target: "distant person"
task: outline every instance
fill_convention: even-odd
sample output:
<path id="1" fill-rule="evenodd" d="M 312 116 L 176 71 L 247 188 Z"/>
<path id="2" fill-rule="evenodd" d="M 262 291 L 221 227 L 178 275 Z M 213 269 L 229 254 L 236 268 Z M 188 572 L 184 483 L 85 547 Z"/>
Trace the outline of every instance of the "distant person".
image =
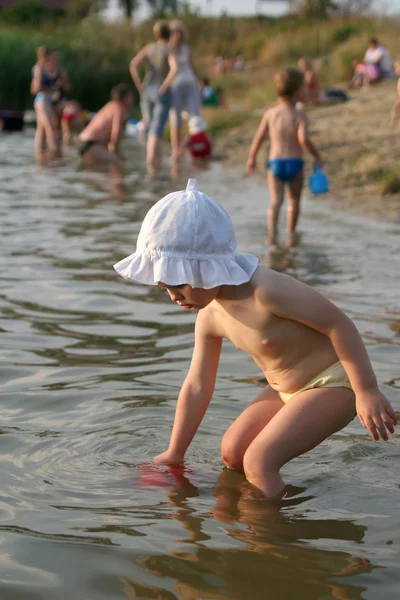
<path id="1" fill-rule="evenodd" d="M 225 74 L 225 62 L 223 57 L 218 55 L 215 59 L 213 67 L 213 74 L 217 77 L 221 76 Z"/>
<path id="2" fill-rule="evenodd" d="M 385 78 L 389 78 L 393 76 L 393 67 L 391 57 L 389 51 L 382 44 L 381 46 L 376 38 L 370 38 L 367 49 L 363 61 L 353 61 L 354 73 L 351 84 L 354 87 L 360 87 L 375 83 Z"/>
<path id="3" fill-rule="evenodd" d="M 320 83 L 319 77 L 313 66 L 313 63 L 311 59 L 307 57 L 303 57 L 298 61 L 298 65 L 304 76 L 304 86 L 303 103 L 315 105 L 322 104 L 333 104 L 349 100 L 348 95 L 342 89 L 328 88 L 323 88 Z"/>
<path id="4" fill-rule="evenodd" d="M 186 109 L 189 117 L 200 115 L 201 103 L 200 93 L 196 74 L 187 40 L 187 31 L 184 25 L 181 21 L 175 20 L 170 23 L 171 32 L 169 60 L 172 83 L 172 107 L 170 113 L 170 124 L 172 155 L 173 160 L 179 159 L 181 155 L 182 110 Z"/>
<path id="5" fill-rule="evenodd" d="M 235 61 L 233 66 L 234 70 L 239 72 L 243 72 L 247 70 L 247 66 L 244 59 L 243 55 L 238 55 Z"/>
<path id="6" fill-rule="evenodd" d="M 183 144 L 183 147 L 188 149 L 191 156 L 194 161 L 205 161 L 210 159 L 212 155 L 212 149 L 213 143 L 211 138 L 207 133 L 208 126 L 205 120 L 200 116 L 194 116 L 189 119 L 188 126 L 189 134 Z"/>
<path id="7" fill-rule="evenodd" d="M 211 87 L 210 81 L 208 77 L 204 77 L 200 80 L 199 85 L 201 96 L 203 106 L 219 106 L 219 99 L 217 91 L 212 85 Z"/>
<path id="8" fill-rule="evenodd" d="M 125 125 L 128 118 L 129 110 L 133 104 L 133 94 L 126 84 L 119 84 L 112 89 L 111 95 L 111 99 L 100 111 L 96 113 L 92 119 L 79 136 L 79 153 L 82 159 L 91 158 L 98 162 L 114 165 L 120 167 L 126 158 L 120 153 L 120 144 Z"/>
<path id="9" fill-rule="evenodd" d="M 83 130 L 88 120 L 87 112 L 82 110 L 81 104 L 74 100 L 69 100 L 65 105 L 63 110 L 61 123 L 62 127 L 62 134 L 63 144 L 70 145 L 73 141 L 75 136 Z"/>
<path id="10" fill-rule="evenodd" d="M 396 74 L 399 78 L 397 82 L 397 96 L 396 100 L 393 105 L 391 113 L 391 119 L 389 123 L 389 126 L 393 127 L 398 121 L 400 110 L 400 60 L 396 60 L 394 63 L 394 70 Z"/>
<path id="11" fill-rule="evenodd" d="M 227 74 L 232 72 L 233 68 L 233 62 L 231 58 L 225 58 L 224 61 L 224 73 Z"/>
<path id="12" fill-rule="evenodd" d="M 154 42 L 143 47 L 130 63 L 130 72 L 133 80 L 141 96 L 140 102 L 143 122 L 148 133 L 147 142 L 147 155 L 146 159 L 148 174 L 153 175 L 161 168 L 161 140 L 168 118 L 172 102 L 171 84 L 177 69 L 170 71 L 169 60 L 170 47 L 169 49 L 170 27 L 166 21 L 157 21 L 153 28 Z M 142 82 L 138 69 L 143 63 L 146 67 L 146 74 Z"/>
<path id="13" fill-rule="evenodd" d="M 58 55 L 57 51 L 46 46 L 42 46 L 37 49 L 37 61 L 32 70 L 31 93 L 35 96 L 34 103 L 34 108 L 37 115 L 37 126 L 35 140 L 35 152 L 37 156 L 43 155 L 46 145 L 49 150 L 51 155 L 59 155 L 61 146 L 61 126 L 62 112 L 66 102 L 66 96 L 69 91 L 70 87 L 69 81 L 65 71 L 58 66 Z"/>
<path id="14" fill-rule="evenodd" d="M 268 135 L 270 139 L 270 152 L 267 164 L 268 170 L 268 183 L 270 194 L 270 203 L 268 211 L 268 244 L 277 246 L 277 227 L 280 210 L 284 200 L 285 185 L 289 187 L 289 202 L 287 214 L 288 245 L 293 245 L 297 242 L 295 233 L 300 211 L 300 201 L 303 182 L 303 172 L 304 164 L 302 156 L 303 148 L 313 156 L 315 165 L 322 165 L 322 158 L 310 138 L 307 116 L 296 109 L 296 103 L 302 99 L 304 80 L 302 72 L 293 68 L 285 68 L 274 75 L 274 84 L 279 99 L 277 105 L 266 111 L 251 146 L 246 167 L 247 174 L 252 174 L 256 166 L 256 158 L 262 144 Z"/>
<path id="15" fill-rule="evenodd" d="M 380 78 L 387 78 L 393 76 L 393 66 L 391 57 L 389 52 L 387 48 L 379 43 L 377 39 L 373 37 L 369 40 L 368 44 L 368 48 L 365 55 L 364 60 L 365 64 L 372 64 L 377 66 L 380 74 Z"/>

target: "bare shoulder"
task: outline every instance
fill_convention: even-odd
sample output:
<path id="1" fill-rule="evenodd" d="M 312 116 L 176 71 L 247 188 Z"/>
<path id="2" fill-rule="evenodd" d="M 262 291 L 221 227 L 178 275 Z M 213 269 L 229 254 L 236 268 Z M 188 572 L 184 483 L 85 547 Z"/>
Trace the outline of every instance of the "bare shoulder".
<path id="1" fill-rule="evenodd" d="M 256 301 L 260 303 L 264 306 L 271 306 L 282 291 L 290 291 L 292 288 L 295 292 L 297 281 L 288 275 L 278 272 L 263 266 L 260 266 L 257 270 L 255 276 L 252 280 L 255 288 L 254 294 Z"/>
<path id="2" fill-rule="evenodd" d="M 222 336 L 218 324 L 218 320 L 219 322 L 217 311 L 212 303 L 200 310 L 197 316 L 195 328 L 196 336 L 207 337 L 221 338 Z"/>

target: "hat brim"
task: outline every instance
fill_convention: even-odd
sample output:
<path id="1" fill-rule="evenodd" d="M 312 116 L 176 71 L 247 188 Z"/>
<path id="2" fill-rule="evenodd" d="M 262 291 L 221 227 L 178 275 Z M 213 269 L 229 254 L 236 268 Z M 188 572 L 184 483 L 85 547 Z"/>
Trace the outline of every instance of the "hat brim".
<path id="1" fill-rule="evenodd" d="M 249 281 L 257 268 L 259 261 L 256 256 L 245 253 L 236 253 L 221 257 L 203 258 L 199 259 L 179 257 L 164 254 L 152 255 L 135 252 L 114 265 L 114 269 L 124 278 L 147 285 L 156 285 L 161 282 L 167 285 L 173 286 L 188 284 L 193 288 L 210 289 L 223 285 L 240 285 Z"/>

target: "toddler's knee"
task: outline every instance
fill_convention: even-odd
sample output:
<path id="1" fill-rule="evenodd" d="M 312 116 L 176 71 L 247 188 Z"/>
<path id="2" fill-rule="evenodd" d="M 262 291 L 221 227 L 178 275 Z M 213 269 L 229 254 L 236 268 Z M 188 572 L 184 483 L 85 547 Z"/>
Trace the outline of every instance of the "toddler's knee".
<path id="1" fill-rule="evenodd" d="M 222 459 L 226 467 L 233 470 L 242 471 L 243 469 L 243 453 L 240 449 L 237 443 L 234 442 L 230 436 L 226 435 L 222 438 L 221 447 L 221 453 Z"/>
<path id="2" fill-rule="evenodd" d="M 279 467 L 271 459 L 270 461 L 269 453 L 265 451 L 261 453 L 255 449 L 250 449 L 245 452 L 243 459 L 243 469 L 247 480 L 256 485 L 259 485 L 266 477 L 279 474 Z"/>

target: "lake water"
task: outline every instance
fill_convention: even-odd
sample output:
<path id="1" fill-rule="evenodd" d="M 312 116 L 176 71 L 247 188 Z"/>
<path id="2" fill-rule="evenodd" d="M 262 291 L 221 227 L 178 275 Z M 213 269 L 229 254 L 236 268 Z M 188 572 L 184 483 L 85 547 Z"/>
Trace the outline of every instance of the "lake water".
<path id="1" fill-rule="evenodd" d="M 398 432 L 389 443 L 374 443 L 357 420 L 310 453 L 295 460 L 283 469 L 283 477 L 294 486 L 292 496 L 276 506 L 254 495 L 241 474 L 224 471 L 219 452 L 220 439 L 226 428 L 258 391 L 260 372 L 248 357 L 228 344 L 224 345 L 216 390 L 206 417 L 189 450 L 185 470 L 146 466 L 155 454 L 167 448 L 178 393 L 192 355 L 194 315 L 174 306 L 163 291 L 131 284 L 116 275 L 111 266 L 134 249 L 141 220 L 155 200 L 178 186 L 167 181 L 156 185 L 143 181 L 143 151 L 130 140 L 128 153 L 133 172 L 125 179 L 125 197 L 116 191 L 104 175 L 80 171 L 75 159 L 62 166 L 38 167 L 32 161 L 32 133 L 0 136 L 1 256 L 0 268 L 1 394 L 0 454 L 1 464 L 0 513 L 0 600 L 234 599 L 309 600 L 399 599 L 400 589 L 400 437 Z M 396 409 L 400 411 L 400 227 L 332 211 L 321 199 L 305 200 L 301 223 L 302 239 L 298 248 L 266 255 L 264 246 L 267 191 L 262 183 L 215 165 L 211 171 L 197 173 L 199 188 L 220 201 L 230 213 L 236 228 L 239 249 L 254 253 L 271 266 L 304 280 L 330 297 L 354 319 L 365 340 L 381 387 Z"/>

